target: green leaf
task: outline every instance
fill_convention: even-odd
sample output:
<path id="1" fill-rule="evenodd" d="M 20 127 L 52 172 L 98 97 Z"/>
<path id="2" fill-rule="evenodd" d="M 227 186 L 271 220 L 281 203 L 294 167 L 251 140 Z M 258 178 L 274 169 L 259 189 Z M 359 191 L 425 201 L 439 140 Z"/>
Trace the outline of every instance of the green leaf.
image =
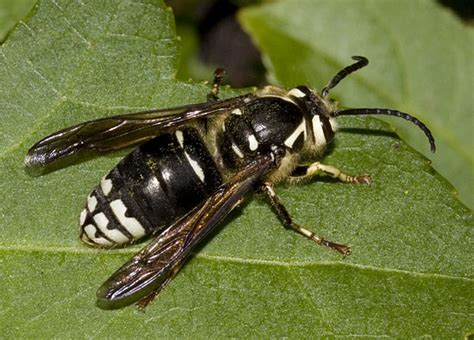
<path id="1" fill-rule="evenodd" d="M 4 40 L 7 34 L 18 21 L 26 15 L 36 2 L 36 0 L 0 0 L 0 43 Z"/>
<path id="2" fill-rule="evenodd" d="M 433 161 L 433 167 L 451 182 L 459 192 L 460 197 L 470 209 L 474 208 L 474 140 L 472 136 L 474 100 L 473 94 L 474 62 L 473 54 L 474 34 L 472 27 L 466 26 L 450 12 L 429 0 L 343 1 L 304 0 L 300 1 L 283 1 L 245 11 L 241 15 L 241 21 L 263 52 L 271 78 L 281 84 L 288 85 L 308 84 L 320 89 L 339 70 L 353 61 L 349 58 L 354 55 L 366 56 L 371 62 L 368 67 L 345 79 L 332 93 L 346 107 L 388 107 L 411 113 L 427 124 L 436 138 L 438 149 L 435 155 L 430 154 L 424 135 L 412 125 L 399 119 L 387 119 L 395 128 L 402 138 Z"/>
<path id="3" fill-rule="evenodd" d="M 331 180 L 321 180 L 302 186 L 279 185 L 276 189 L 295 219 L 326 237 L 352 246 L 353 255 L 345 259 L 283 228 L 265 202 L 250 200 L 228 218 L 219 230 L 195 255 L 176 278 L 143 313 L 131 307 L 116 311 L 103 311 L 95 307 L 95 291 L 108 276 L 141 247 L 110 251 L 89 249 L 78 241 L 78 217 L 88 193 L 120 158 L 118 154 L 99 158 L 36 178 L 26 175 L 23 159 L 29 146 L 44 136 L 61 128 L 87 119 L 153 107 L 161 107 L 203 101 L 209 89 L 201 84 L 187 84 L 175 80 L 178 49 L 171 12 L 158 1 L 71 1 L 43 1 L 26 22 L 20 25 L 0 48 L 0 171 L 1 175 L 0 234 L 0 328 L 5 338 L 155 337 L 315 337 L 319 335 L 338 337 L 460 337 L 472 330 L 473 294 L 471 239 L 473 216 L 452 193 L 452 187 L 429 166 L 429 161 L 404 144 L 381 123 L 373 119 L 340 120 L 344 125 L 324 162 L 340 167 L 352 174 L 370 173 L 376 180 L 371 186 L 342 184 Z"/>

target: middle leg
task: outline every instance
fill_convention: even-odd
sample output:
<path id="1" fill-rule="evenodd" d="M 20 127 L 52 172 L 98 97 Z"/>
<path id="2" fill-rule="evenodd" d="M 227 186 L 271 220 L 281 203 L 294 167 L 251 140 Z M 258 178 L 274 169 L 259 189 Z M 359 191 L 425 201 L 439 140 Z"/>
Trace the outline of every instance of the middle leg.
<path id="1" fill-rule="evenodd" d="M 302 226 L 294 222 L 293 221 L 287 210 L 278 197 L 269 183 L 264 183 L 261 188 L 261 191 L 265 193 L 269 199 L 272 206 L 277 214 L 277 215 L 285 227 L 291 229 L 304 236 L 312 240 L 318 244 L 325 246 L 338 252 L 344 255 L 349 255 L 351 251 L 349 246 L 344 245 L 333 242 L 325 239 L 317 235 L 313 232 Z"/>

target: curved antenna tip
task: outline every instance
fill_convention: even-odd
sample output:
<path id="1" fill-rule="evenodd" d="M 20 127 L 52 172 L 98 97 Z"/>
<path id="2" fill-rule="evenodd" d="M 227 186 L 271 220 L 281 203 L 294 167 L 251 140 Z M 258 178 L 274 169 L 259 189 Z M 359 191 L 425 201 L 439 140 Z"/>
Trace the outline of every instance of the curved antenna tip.
<path id="1" fill-rule="evenodd" d="M 431 132 L 427 126 L 419 120 L 413 116 L 407 113 L 395 110 L 388 109 L 368 108 L 357 108 L 355 109 L 350 109 L 338 111 L 334 112 L 334 116 L 351 115 L 385 115 L 398 117 L 409 121 L 415 125 L 423 131 L 427 138 L 429 142 L 431 151 L 433 154 L 436 150 L 435 140 Z"/>

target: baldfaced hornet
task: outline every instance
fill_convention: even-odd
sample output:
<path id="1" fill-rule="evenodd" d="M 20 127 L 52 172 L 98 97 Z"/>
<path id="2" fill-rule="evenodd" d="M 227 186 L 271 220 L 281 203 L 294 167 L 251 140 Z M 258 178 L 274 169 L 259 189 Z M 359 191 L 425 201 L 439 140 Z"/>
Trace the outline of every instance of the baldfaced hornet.
<path id="1" fill-rule="evenodd" d="M 127 245 L 151 236 L 155 239 L 119 269 L 97 291 L 98 306 L 105 309 L 120 308 L 136 302 L 143 308 L 172 280 L 197 244 L 252 191 L 260 191 L 267 197 L 283 225 L 320 244 L 346 255 L 350 253 L 350 247 L 324 239 L 294 221 L 273 190 L 273 184 L 281 181 L 302 182 L 320 173 L 326 173 L 346 183 L 371 183 L 369 176 L 350 176 L 334 167 L 317 162 L 307 165 L 299 165 L 302 157 L 317 157 L 334 137 L 336 130 L 336 117 L 351 115 L 387 115 L 400 117 L 413 123 L 425 133 L 434 153 L 436 144 L 430 130 L 421 122 L 409 114 L 394 110 L 367 108 L 337 110 L 328 99 L 329 91 L 348 75 L 368 64 L 366 57 L 353 57 L 356 62 L 344 68 L 318 94 L 305 86 L 299 86 L 288 91 L 274 86 L 267 86 L 254 92 L 221 101 L 218 96 L 223 70 L 216 71 L 213 87 L 207 102 L 167 109 L 157 109 L 99 119 L 76 125 L 57 132 L 36 143 L 28 152 L 24 163 L 30 168 L 47 169 L 56 167 L 79 156 L 106 153 L 140 143 L 137 148 L 119 162 L 91 193 L 80 215 L 81 240 L 91 246 L 109 248 Z"/>

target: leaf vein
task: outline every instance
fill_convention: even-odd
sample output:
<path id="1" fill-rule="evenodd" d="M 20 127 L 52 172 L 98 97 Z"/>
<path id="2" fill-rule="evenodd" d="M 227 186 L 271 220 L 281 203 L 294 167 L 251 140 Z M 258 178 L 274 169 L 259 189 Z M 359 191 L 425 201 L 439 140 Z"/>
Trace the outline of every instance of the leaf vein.
<path id="1" fill-rule="evenodd" d="M 31 61 L 27 59 L 26 62 L 31 68 L 34 73 L 50 87 L 55 94 L 59 96 L 61 95 L 60 93 L 55 87 L 52 82 L 43 75 L 34 65 Z"/>
<path id="2" fill-rule="evenodd" d="M 65 15 L 63 15 L 63 18 L 65 21 L 69 26 L 74 33 L 89 47 L 91 47 L 91 44 L 79 31 L 70 21 Z M 64 14 L 64 9 L 55 1 L 57 0 L 52 0 L 52 3 Z"/>
<path id="3" fill-rule="evenodd" d="M 456 276 L 452 274 L 445 274 L 425 272 L 418 272 L 400 269 L 383 267 L 383 268 L 364 264 L 335 261 L 320 261 L 316 262 L 294 261 L 284 261 L 248 258 L 205 254 L 201 253 L 194 253 L 195 258 L 209 261 L 234 263 L 246 265 L 264 265 L 269 266 L 292 267 L 334 266 L 340 266 L 353 267 L 362 270 L 370 270 L 382 272 L 395 273 L 417 276 L 453 280 L 457 280 L 474 283 L 474 278 L 469 276 Z M 91 248 L 63 247 L 49 247 L 17 245 L 0 245 L 0 252 L 21 252 L 30 253 L 34 252 L 55 253 L 65 253 L 77 255 L 92 254 L 105 254 L 103 250 Z M 139 247 L 130 247 L 121 249 L 107 250 L 106 253 L 111 256 L 114 255 L 133 255 L 138 251 Z"/>

